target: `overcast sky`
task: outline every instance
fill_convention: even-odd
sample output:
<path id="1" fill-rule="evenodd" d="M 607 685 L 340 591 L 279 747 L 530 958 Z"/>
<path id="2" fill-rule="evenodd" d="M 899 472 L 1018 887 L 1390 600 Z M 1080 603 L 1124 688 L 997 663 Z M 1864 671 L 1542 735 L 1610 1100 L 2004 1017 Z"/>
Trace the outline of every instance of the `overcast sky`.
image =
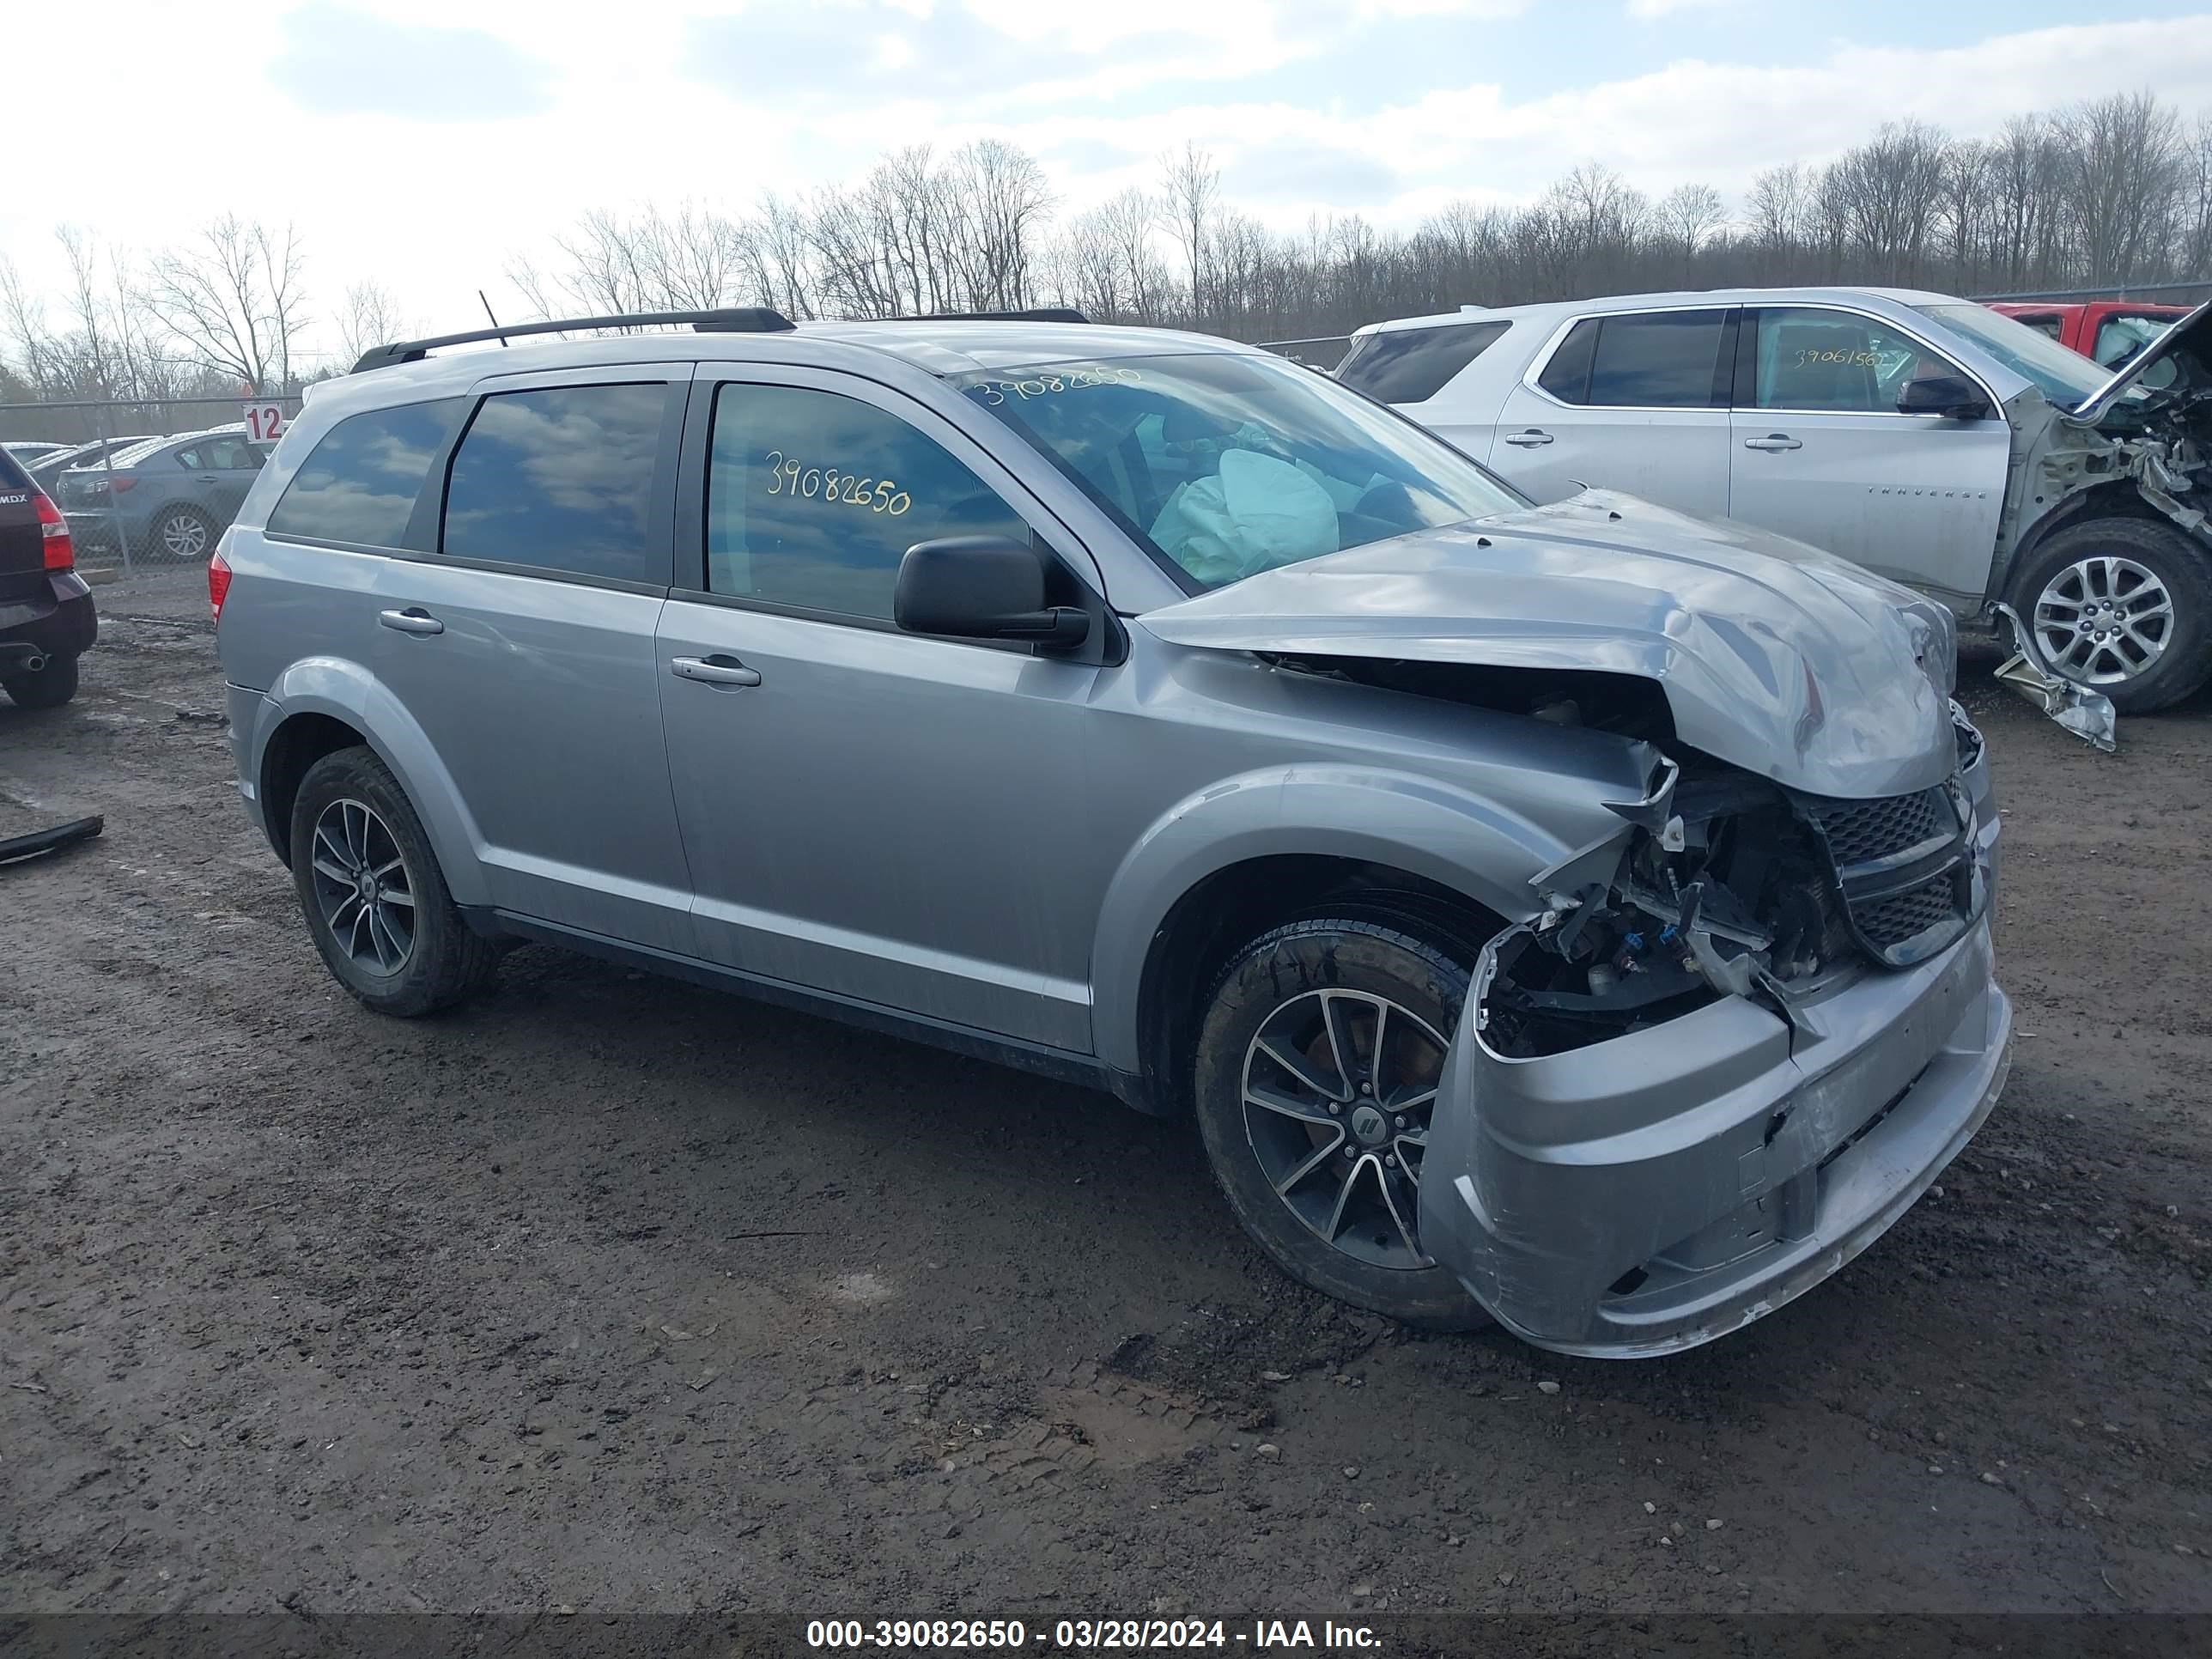
<path id="1" fill-rule="evenodd" d="M 1781 160 L 1820 161 L 1901 115 L 1985 135 L 2014 112 L 2146 86 L 2193 111 L 2212 106 L 2212 14 L 2186 4 L 2026 0 L 322 0 L 229 9 L 110 0 L 93 11 L 59 4 L 15 8 L 6 30 L 13 64 L 8 98 L 11 188 L 0 192 L 0 245 L 34 281 L 56 280 L 52 224 L 64 218 L 136 249 L 177 239 L 223 210 L 298 225 L 326 313 L 349 282 L 378 276 L 426 324 L 471 326 L 479 284 L 501 298 L 505 263 L 588 208 L 696 199 L 742 211 L 765 189 L 799 192 L 854 176 L 886 147 L 998 135 L 1041 158 L 1066 210 L 1157 178 L 1159 154 L 1192 137 L 1214 152 L 1235 204 L 1283 228 L 1352 210 L 1398 225 L 1456 197 L 1523 200 L 1580 160 L 1604 161 L 1654 194 L 1686 179 L 1711 182 L 1734 200 L 1754 172 Z"/>

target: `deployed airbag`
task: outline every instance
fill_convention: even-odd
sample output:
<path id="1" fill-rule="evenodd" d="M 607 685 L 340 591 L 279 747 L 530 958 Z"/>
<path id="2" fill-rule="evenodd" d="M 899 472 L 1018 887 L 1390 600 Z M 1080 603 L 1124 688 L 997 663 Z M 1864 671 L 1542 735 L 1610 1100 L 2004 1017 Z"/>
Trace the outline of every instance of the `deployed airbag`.
<path id="1" fill-rule="evenodd" d="M 1152 541 L 1185 570 L 1211 586 L 1231 583 L 1262 570 L 1335 552 L 1340 545 L 1337 507 L 1326 489 L 1294 464 L 1246 449 L 1228 449 L 1220 453 L 1218 473 L 1178 486 L 1151 528 Z"/>

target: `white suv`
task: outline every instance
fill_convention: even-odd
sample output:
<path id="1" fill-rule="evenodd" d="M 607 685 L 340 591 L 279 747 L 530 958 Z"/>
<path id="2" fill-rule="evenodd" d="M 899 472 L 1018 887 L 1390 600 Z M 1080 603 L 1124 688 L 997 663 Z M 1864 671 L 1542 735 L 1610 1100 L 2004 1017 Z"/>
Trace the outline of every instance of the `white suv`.
<path id="1" fill-rule="evenodd" d="M 1816 545 L 1938 599 L 1970 623 L 2006 601 L 2021 615 L 2035 652 L 2052 671 L 2106 691 L 2124 711 L 2165 708 L 2212 678 L 2212 329 L 2204 307 L 2175 325 L 2155 349 L 2115 375 L 2022 324 L 1970 301 L 1928 292 L 1837 289 L 1645 295 L 1444 314 L 1371 325 L 1356 333 L 1338 378 L 1432 428 L 1542 502 L 1603 485 L 1700 516 L 1740 520 Z"/>

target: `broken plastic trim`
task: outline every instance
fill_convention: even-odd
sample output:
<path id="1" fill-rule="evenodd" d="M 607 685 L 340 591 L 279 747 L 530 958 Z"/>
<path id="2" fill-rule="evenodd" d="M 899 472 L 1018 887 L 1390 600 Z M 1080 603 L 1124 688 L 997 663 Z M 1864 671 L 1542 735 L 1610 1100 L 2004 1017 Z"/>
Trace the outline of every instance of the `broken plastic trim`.
<path id="1" fill-rule="evenodd" d="M 2028 646 L 2027 629 L 2012 607 L 2001 603 L 1993 607 L 2010 627 L 2014 653 L 1996 669 L 1994 678 L 2016 690 L 2062 727 L 2107 754 L 2116 750 L 2116 718 L 2113 704 L 2106 696 L 2050 672 L 2036 661 Z"/>

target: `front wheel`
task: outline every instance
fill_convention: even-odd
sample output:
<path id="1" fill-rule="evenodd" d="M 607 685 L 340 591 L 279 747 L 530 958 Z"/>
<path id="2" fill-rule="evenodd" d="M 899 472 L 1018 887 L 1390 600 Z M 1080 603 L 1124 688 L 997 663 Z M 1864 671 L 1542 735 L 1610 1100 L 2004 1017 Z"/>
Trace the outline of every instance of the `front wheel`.
<path id="1" fill-rule="evenodd" d="M 380 759 L 364 746 L 325 755 L 307 770 L 293 804 L 289 847 L 295 887 L 315 944 L 331 973 L 361 1002 L 377 1012 L 400 1017 L 416 1017 L 458 1005 L 488 985 L 496 967 L 497 947 L 470 929 L 453 904 L 426 834 L 406 794 Z"/>
<path id="2" fill-rule="evenodd" d="M 1296 922 L 1261 936 L 1236 954 L 1216 983 L 1196 1046 L 1194 1084 L 1198 1122 L 1216 1175 L 1237 1218 L 1266 1253 L 1291 1277 L 1328 1295 L 1407 1323 L 1435 1329 L 1469 1329 L 1487 1322 L 1478 1304 L 1419 1245 L 1420 1172 L 1450 1036 L 1468 992 L 1471 970 L 1462 947 L 1408 931 L 1419 924 L 1334 917 Z"/>
<path id="3" fill-rule="evenodd" d="M 2049 671 L 2105 694 L 2121 713 L 2146 713 L 2165 708 L 2188 697 L 2212 677 L 2212 568 L 2204 549 L 2177 528 L 2140 518 L 2106 518 L 2071 525 L 2056 532 L 2034 550 L 2013 581 L 2013 605 L 2026 627 L 2035 659 Z"/>

